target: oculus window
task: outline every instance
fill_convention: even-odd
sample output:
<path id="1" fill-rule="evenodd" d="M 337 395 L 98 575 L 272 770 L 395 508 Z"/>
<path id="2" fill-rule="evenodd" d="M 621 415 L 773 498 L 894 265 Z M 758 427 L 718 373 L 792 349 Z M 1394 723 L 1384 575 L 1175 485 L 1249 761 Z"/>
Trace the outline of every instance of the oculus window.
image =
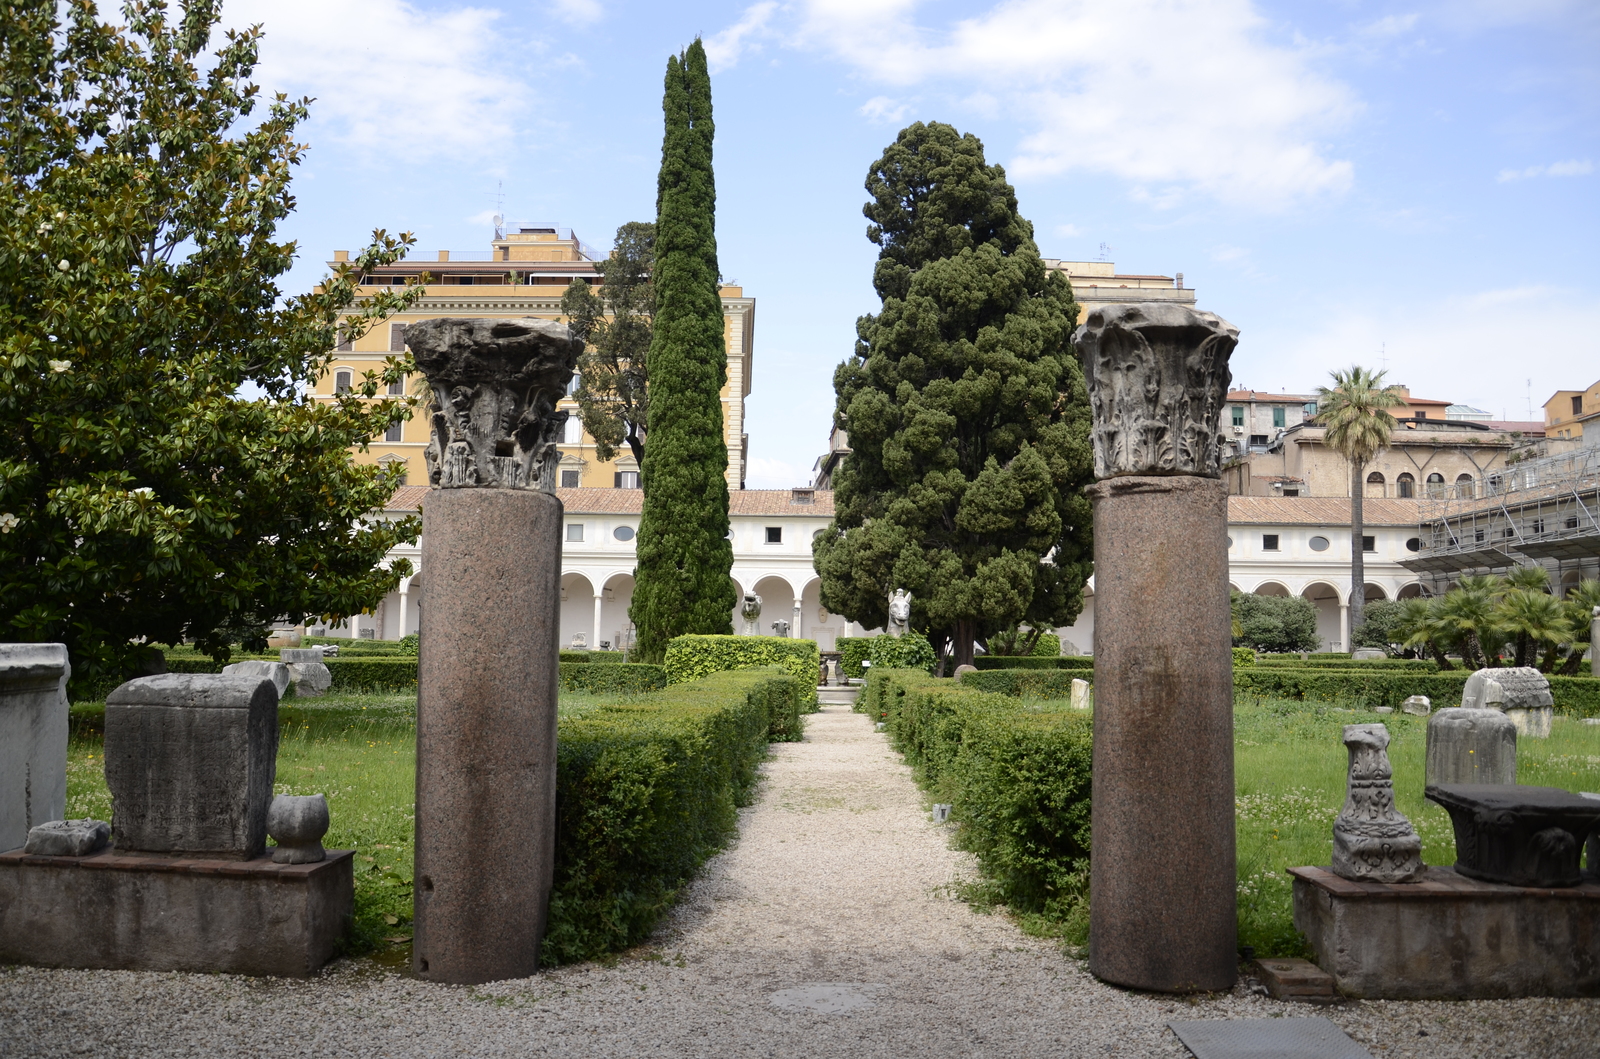
<path id="1" fill-rule="evenodd" d="M 1330 546 L 1330 540 L 1324 536 L 1317 535 L 1311 537 L 1308 542 L 1310 547 L 1313 551 L 1320 552 L 1326 551 Z"/>
<path id="2" fill-rule="evenodd" d="M 635 536 L 635 531 L 633 527 L 628 525 L 618 526 L 613 532 L 613 535 L 616 540 L 625 542 L 632 540 Z"/>

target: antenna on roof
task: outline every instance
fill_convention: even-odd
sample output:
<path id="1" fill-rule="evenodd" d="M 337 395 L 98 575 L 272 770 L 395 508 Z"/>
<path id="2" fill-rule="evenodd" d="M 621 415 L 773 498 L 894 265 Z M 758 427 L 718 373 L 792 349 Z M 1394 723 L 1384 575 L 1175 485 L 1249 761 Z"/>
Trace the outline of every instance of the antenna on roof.
<path id="1" fill-rule="evenodd" d="M 1533 422 L 1531 395 L 1531 378 L 1527 380 L 1527 422 Z"/>
<path id="2" fill-rule="evenodd" d="M 1386 372 L 1387 368 L 1386 342 L 1380 344 L 1380 359 L 1383 366 L 1383 371 Z"/>
<path id="3" fill-rule="evenodd" d="M 1098 260 L 1102 262 L 1106 262 L 1110 260 L 1112 252 L 1112 248 L 1105 242 L 1099 243 L 1099 255 Z"/>
<path id="4" fill-rule="evenodd" d="M 503 180 L 497 180 L 496 209 L 493 219 L 495 230 L 494 238 L 498 240 L 504 238 L 503 228 L 504 224 L 504 203 Z"/>

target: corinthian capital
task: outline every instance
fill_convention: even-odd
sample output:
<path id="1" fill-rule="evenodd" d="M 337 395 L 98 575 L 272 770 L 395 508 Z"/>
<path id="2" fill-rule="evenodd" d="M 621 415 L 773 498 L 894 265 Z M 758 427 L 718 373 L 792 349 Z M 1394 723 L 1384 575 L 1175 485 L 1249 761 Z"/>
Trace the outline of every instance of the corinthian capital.
<path id="1" fill-rule="evenodd" d="M 540 319 L 439 318 L 408 326 L 405 339 L 432 390 L 431 435 L 427 456 L 431 485 L 444 488 L 489 487 L 553 491 L 558 453 L 556 445 L 568 414 L 554 409 L 571 379 L 582 343 L 572 338 L 567 325 Z"/>
<path id="2" fill-rule="evenodd" d="M 1218 420 L 1230 379 L 1228 360 L 1237 342 L 1239 330 L 1214 314 L 1163 303 L 1136 303 L 1110 306 L 1092 311 L 1073 337 L 1083 364 L 1092 407 L 1092 432 L 1096 478 L 1132 475 L 1184 475 L 1219 478 Z"/>

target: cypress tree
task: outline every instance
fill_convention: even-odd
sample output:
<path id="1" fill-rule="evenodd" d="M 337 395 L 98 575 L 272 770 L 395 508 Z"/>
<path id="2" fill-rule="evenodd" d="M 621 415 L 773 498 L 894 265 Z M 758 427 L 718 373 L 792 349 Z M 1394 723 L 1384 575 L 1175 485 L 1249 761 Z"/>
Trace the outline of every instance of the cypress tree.
<path id="1" fill-rule="evenodd" d="M 1024 622 L 1039 630 L 1072 623 L 1092 564 L 1092 510 L 1081 489 L 1093 479 L 1086 386 L 1070 340 L 1079 310 L 1064 276 L 1046 269 L 1002 167 L 986 165 L 981 142 L 945 124 L 919 122 L 903 130 L 868 173 L 868 237 L 882 249 L 873 276 L 882 311 L 859 320 L 856 352 L 835 372 L 836 424 L 848 428 L 851 451 L 835 477 L 836 520 L 813 545 L 824 607 L 869 627 L 884 625 L 889 592 L 901 587 L 913 592 L 912 626 L 927 629 L 936 647 L 950 646 L 955 663 L 970 662 L 974 643 Z"/>
<path id="2" fill-rule="evenodd" d="M 682 55 L 669 58 L 663 103 L 665 126 L 657 205 L 654 330 L 648 355 L 649 388 L 648 443 L 641 469 L 644 503 L 637 543 L 636 586 L 629 614 L 638 631 L 637 649 L 645 660 L 661 660 L 668 640 L 682 634 L 729 634 L 736 595 L 731 577 L 726 450 L 721 393 L 726 381 L 726 350 L 715 237 L 715 193 L 712 164 L 713 126 L 710 84 L 704 48 L 697 38 Z"/>

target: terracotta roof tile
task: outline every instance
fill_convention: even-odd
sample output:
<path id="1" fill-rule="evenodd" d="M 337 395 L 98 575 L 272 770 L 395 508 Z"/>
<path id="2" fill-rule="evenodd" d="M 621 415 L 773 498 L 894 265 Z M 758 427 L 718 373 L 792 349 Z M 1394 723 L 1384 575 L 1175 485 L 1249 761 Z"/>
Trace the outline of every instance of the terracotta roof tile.
<path id="1" fill-rule="evenodd" d="M 1350 499 L 1343 497 L 1260 497 L 1230 496 L 1228 522 L 1234 524 L 1350 525 Z M 1425 509 L 1430 509 L 1438 503 L 1418 499 L 1370 498 L 1363 501 L 1363 524 L 1378 526 L 1418 525 L 1426 516 Z"/>
<path id="2" fill-rule="evenodd" d="M 738 490 L 730 492 L 730 514 L 737 516 L 803 516 L 831 518 L 834 513 L 832 490 L 814 490 L 814 502 L 810 504 L 795 504 L 791 490 Z M 569 513 L 638 515 L 642 509 L 643 491 L 638 489 L 581 488 L 556 490 L 556 494 Z M 425 486 L 403 486 L 398 489 L 384 510 L 399 513 L 416 511 L 430 489 Z"/>

